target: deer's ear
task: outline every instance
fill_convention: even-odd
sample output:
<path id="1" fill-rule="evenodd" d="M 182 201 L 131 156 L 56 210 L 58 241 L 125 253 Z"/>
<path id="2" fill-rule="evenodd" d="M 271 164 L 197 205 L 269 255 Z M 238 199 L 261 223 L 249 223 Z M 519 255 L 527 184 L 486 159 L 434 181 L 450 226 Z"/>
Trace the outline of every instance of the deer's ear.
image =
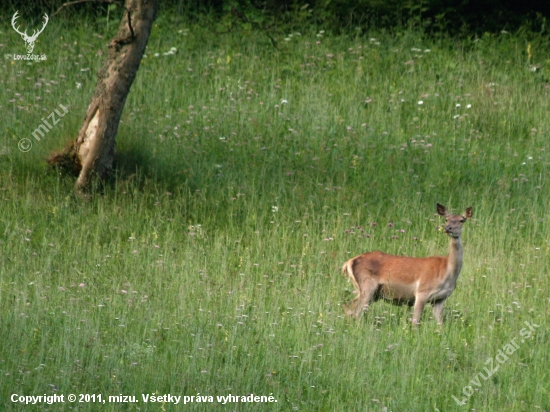
<path id="1" fill-rule="evenodd" d="M 471 218 L 473 214 L 473 210 L 472 207 L 468 207 L 465 211 L 463 215 L 466 219 L 467 219 Z"/>
<path id="2" fill-rule="evenodd" d="M 442 205 L 438 203 L 436 205 L 437 213 L 442 216 L 447 216 L 448 214 L 447 210 L 446 210 L 445 206 Z"/>

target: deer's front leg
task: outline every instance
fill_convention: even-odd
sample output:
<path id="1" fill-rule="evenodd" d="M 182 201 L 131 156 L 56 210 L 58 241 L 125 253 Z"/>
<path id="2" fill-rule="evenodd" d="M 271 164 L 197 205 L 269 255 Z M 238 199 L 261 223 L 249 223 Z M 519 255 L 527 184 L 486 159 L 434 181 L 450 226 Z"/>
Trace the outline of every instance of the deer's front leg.
<path id="1" fill-rule="evenodd" d="M 420 319 L 425 305 L 427 301 L 427 296 L 422 294 L 418 294 L 415 299 L 413 317 L 412 321 L 413 325 L 417 325 L 420 324 Z"/>

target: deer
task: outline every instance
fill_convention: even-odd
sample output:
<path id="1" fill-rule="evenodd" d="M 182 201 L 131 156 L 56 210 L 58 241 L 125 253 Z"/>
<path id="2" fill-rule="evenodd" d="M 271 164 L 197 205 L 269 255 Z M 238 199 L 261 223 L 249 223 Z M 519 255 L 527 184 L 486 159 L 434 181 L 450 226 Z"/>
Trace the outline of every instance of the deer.
<path id="1" fill-rule="evenodd" d="M 424 306 L 428 303 L 433 304 L 433 314 L 439 326 L 443 323 L 443 310 L 446 299 L 453 293 L 463 262 L 463 248 L 461 238 L 462 227 L 466 220 L 471 218 L 473 213 L 472 207 L 466 208 L 463 214 L 450 214 L 445 207 L 437 202 L 436 207 L 437 213 L 445 218 L 446 222 L 444 228 L 445 233 L 450 237 L 450 248 L 448 256 L 414 257 L 392 255 L 377 251 L 364 253 L 345 262 L 342 268 L 342 273 L 348 275 L 358 295 L 344 307 L 346 314 L 358 318 L 371 302 L 383 299 L 398 305 L 407 304 L 414 307 L 412 322 L 414 326 L 419 325 Z"/>
<path id="2" fill-rule="evenodd" d="M 42 28 L 38 30 L 33 30 L 33 33 L 30 37 L 25 29 L 25 32 L 21 32 L 17 26 L 16 28 L 16 21 L 18 17 L 18 11 L 16 11 L 12 18 L 12 21 L 11 21 L 13 29 L 19 34 L 20 34 L 22 38 L 26 44 L 27 53 L 30 54 L 32 53 L 35 45 L 35 42 L 40 33 L 44 30 L 49 20 L 48 14 L 44 14 L 43 18 L 44 20 Z"/>

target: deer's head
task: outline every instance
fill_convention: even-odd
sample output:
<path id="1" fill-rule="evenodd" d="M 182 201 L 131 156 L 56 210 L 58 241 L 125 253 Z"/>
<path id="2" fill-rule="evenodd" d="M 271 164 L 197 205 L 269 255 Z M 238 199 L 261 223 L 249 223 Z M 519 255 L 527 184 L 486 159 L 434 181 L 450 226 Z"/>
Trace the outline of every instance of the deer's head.
<path id="1" fill-rule="evenodd" d="M 445 232 L 451 237 L 456 238 L 460 237 L 463 224 L 468 219 L 472 217 L 473 212 L 472 207 L 468 207 L 463 214 L 459 215 L 449 213 L 445 207 L 437 202 L 437 210 L 438 214 L 446 218 L 446 223 L 444 228 Z"/>

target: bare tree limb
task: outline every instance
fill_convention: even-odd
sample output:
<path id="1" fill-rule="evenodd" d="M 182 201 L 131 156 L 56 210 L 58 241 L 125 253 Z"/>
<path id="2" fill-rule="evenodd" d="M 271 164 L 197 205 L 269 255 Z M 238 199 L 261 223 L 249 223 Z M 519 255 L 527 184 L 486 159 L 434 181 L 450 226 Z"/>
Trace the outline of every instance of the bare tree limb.
<path id="1" fill-rule="evenodd" d="M 123 3 L 115 0 L 75 0 L 77 1 L 73 1 L 65 3 L 58 8 L 52 15 L 51 13 L 51 17 L 53 17 L 59 13 L 60 11 L 66 7 L 72 6 L 77 4 L 84 3 L 94 2 L 98 3 L 115 4 L 122 7 L 123 8 L 127 11 Z"/>
<path id="2" fill-rule="evenodd" d="M 71 6 L 82 3 L 87 3 L 91 2 L 109 4 L 113 4 L 117 5 L 121 7 L 127 12 L 128 26 L 130 32 L 129 36 L 123 39 L 114 39 L 112 44 L 126 44 L 130 42 L 135 39 L 135 34 L 131 22 L 131 11 L 122 3 L 118 1 L 114 0 L 78 0 L 65 3 L 61 6 L 51 15 L 52 17 L 58 14 L 62 9 L 66 7 Z"/>
<path id="3" fill-rule="evenodd" d="M 276 40 L 270 35 L 269 30 L 268 32 L 269 27 L 265 27 L 254 21 L 249 19 L 245 14 L 233 6 L 232 5 L 231 12 L 232 14 L 236 16 L 244 22 L 246 23 L 250 23 L 252 26 L 257 28 L 263 31 L 270 40 L 274 48 L 275 47 L 278 51 L 279 49 Z"/>
<path id="4" fill-rule="evenodd" d="M 279 50 L 277 42 L 271 35 L 268 30 L 272 27 L 270 26 L 263 26 L 256 22 L 250 19 L 242 12 L 233 6 L 231 6 L 231 14 L 235 16 L 235 19 L 231 23 L 231 29 L 221 32 L 219 32 L 211 28 L 209 28 L 211 32 L 217 35 L 221 35 L 226 34 L 233 32 L 233 25 L 238 21 L 251 24 L 255 28 L 263 31 L 270 40 L 271 43 L 275 49 Z"/>

